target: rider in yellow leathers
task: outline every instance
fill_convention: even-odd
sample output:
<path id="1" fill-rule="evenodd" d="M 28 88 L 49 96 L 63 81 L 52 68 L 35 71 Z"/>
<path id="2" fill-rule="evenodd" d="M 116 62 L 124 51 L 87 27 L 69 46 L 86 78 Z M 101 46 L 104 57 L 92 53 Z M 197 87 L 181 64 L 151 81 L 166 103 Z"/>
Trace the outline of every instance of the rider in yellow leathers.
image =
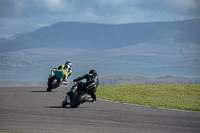
<path id="1" fill-rule="evenodd" d="M 70 61 L 68 61 L 64 64 L 66 65 L 61 65 L 57 67 L 55 67 L 55 68 L 51 70 L 51 75 L 49 76 L 53 76 L 56 69 L 57 70 L 62 70 L 62 71 L 65 75 L 65 76 L 62 81 L 61 84 L 63 85 L 67 85 L 69 76 L 70 76 L 72 72 L 71 68 L 72 64 Z"/>

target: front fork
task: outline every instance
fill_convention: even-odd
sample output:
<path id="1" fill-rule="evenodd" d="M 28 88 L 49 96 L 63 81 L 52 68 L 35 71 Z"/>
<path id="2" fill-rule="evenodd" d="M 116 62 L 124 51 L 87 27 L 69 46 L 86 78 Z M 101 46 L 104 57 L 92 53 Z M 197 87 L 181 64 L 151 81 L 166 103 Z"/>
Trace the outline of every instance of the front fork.
<path id="1" fill-rule="evenodd" d="M 77 88 L 78 84 L 74 84 L 70 89 L 68 92 L 72 93 L 76 93 L 75 92 Z"/>
<path id="2" fill-rule="evenodd" d="M 70 101 L 71 98 L 68 96 L 66 96 L 65 100 L 64 98 L 65 103 L 70 104 L 71 99 Z"/>

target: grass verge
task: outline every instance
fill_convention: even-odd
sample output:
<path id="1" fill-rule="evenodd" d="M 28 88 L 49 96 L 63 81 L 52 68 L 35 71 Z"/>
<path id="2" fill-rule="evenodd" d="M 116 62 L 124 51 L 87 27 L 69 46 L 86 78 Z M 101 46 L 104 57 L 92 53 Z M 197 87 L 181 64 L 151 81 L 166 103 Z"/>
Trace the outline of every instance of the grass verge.
<path id="1" fill-rule="evenodd" d="M 97 93 L 97 97 L 99 98 L 126 103 L 145 105 L 149 106 L 166 108 L 183 110 L 194 111 L 199 111 L 200 113 L 200 84 L 186 84 L 188 85 L 180 84 L 131 84 L 127 85 L 120 85 L 106 86 L 102 86 L 98 87 Z"/>

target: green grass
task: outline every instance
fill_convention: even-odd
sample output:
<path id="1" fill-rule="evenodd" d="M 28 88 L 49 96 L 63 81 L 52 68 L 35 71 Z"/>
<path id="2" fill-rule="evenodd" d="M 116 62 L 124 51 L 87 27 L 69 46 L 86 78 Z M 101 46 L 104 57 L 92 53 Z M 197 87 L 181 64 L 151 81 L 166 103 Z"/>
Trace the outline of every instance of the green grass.
<path id="1" fill-rule="evenodd" d="M 200 111 L 200 84 L 190 84 L 186 85 L 180 84 L 131 84 L 129 85 L 120 85 L 106 86 L 102 86 L 98 87 L 97 93 L 97 97 L 99 98 L 126 103 L 136 104 L 157 107 L 176 109 L 182 110 L 195 111 Z"/>

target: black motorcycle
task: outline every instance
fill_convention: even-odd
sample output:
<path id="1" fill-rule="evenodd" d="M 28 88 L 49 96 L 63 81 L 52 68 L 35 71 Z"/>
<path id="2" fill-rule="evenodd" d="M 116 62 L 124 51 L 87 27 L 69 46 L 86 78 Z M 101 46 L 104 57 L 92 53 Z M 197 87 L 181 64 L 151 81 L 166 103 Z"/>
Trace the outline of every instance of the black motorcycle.
<path id="1" fill-rule="evenodd" d="M 75 82 L 74 85 L 69 89 L 74 90 L 74 94 L 73 92 L 72 95 L 68 96 L 67 94 L 66 98 L 65 98 L 62 103 L 62 107 L 64 107 L 68 105 L 69 105 L 73 108 L 77 108 L 79 105 L 85 103 L 83 102 L 88 102 L 92 100 L 92 98 L 88 95 L 87 94 L 86 90 L 83 89 L 80 85 L 81 84 L 77 84 L 80 82 Z"/>

